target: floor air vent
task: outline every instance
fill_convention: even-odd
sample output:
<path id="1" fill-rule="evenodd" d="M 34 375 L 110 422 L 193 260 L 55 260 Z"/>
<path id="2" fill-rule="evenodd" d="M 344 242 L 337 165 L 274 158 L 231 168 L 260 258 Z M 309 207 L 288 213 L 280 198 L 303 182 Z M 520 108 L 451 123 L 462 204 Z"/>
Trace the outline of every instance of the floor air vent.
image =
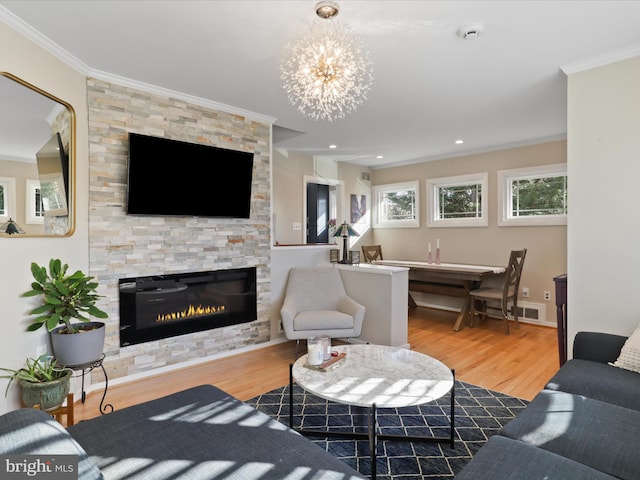
<path id="1" fill-rule="evenodd" d="M 519 321 L 536 324 L 555 326 L 555 322 L 547 322 L 546 317 L 546 304 L 519 301 L 518 306 L 518 313 Z M 513 305 L 510 310 L 513 314 Z M 513 319 L 512 313 L 509 318 Z"/>

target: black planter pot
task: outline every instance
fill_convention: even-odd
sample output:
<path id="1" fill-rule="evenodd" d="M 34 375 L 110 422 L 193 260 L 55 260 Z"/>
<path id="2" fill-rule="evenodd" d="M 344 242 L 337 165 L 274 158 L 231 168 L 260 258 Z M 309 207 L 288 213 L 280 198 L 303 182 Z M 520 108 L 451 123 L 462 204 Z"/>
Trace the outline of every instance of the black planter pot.
<path id="1" fill-rule="evenodd" d="M 52 346 L 54 356 L 59 364 L 68 367 L 75 367 L 91 365 L 101 359 L 104 350 L 105 330 L 105 324 L 101 322 L 84 322 L 82 323 L 73 325 L 79 329 L 78 333 L 59 333 L 66 328 L 64 326 L 58 327 L 50 332 Z"/>

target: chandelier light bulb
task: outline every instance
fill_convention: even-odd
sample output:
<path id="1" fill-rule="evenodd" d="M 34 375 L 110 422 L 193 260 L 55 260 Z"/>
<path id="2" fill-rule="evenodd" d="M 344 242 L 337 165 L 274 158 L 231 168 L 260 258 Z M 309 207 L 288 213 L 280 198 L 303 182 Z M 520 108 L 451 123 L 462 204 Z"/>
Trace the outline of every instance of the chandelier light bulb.
<path id="1" fill-rule="evenodd" d="M 369 58 L 369 53 L 360 39 L 334 20 L 320 20 L 310 26 L 310 31 L 302 33 L 298 41 L 287 46 L 288 55 L 281 63 L 280 68 L 283 87 L 287 93 L 289 101 L 303 114 L 317 120 L 331 121 L 341 118 L 354 111 L 366 100 L 373 81 L 372 63 Z"/>

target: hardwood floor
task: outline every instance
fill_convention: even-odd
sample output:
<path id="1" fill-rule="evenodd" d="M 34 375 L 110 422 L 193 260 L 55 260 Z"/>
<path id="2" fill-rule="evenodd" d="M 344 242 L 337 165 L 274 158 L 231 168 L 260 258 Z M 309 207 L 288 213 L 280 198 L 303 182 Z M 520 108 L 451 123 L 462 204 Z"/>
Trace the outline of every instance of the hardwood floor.
<path id="1" fill-rule="evenodd" d="M 518 329 L 512 326 L 510 335 L 504 335 L 502 320 L 492 319 L 454 333 L 452 328 L 456 313 L 419 307 L 409 310 L 409 342 L 412 349 L 436 357 L 455 371 L 458 380 L 526 399 L 531 400 L 558 369 L 557 331 L 553 328 L 524 324 Z M 247 400 L 259 394 L 288 384 L 288 366 L 295 356 L 295 342 L 286 342 L 251 352 L 236 355 L 125 384 L 109 387 L 105 401 L 118 409 L 172 393 L 200 384 L 213 384 L 242 400 Z M 88 393 L 85 403 L 75 402 L 75 422 L 98 416 L 102 390 Z"/>
<path id="2" fill-rule="evenodd" d="M 424 308 L 418 308 L 410 313 L 409 328 L 409 340 L 412 349 L 437 358 L 451 368 L 456 370 L 456 379 L 531 401 L 559 368 L 557 340 L 557 332 L 555 328 L 521 323 L 519 329 L 510 324 L 510 335 L 505 335 L 502 320 L 490 319 L 471 328 L 466 327 L 458 332 L 450 330 L 456 314 Z"/>

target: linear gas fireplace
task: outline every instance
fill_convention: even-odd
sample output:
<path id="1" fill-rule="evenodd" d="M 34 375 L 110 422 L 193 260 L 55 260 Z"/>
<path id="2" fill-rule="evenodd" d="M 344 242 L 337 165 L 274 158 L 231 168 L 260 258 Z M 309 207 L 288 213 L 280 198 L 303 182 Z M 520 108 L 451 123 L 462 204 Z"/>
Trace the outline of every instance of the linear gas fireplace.
<path id="1" fill-rule="evenodd" d="M 120 347 L 169 337 L 253 321 L 257 319 L 256 271 L 254 267 L 235 269 L 129 278 L 119 279 L 120 321 Z"/>

